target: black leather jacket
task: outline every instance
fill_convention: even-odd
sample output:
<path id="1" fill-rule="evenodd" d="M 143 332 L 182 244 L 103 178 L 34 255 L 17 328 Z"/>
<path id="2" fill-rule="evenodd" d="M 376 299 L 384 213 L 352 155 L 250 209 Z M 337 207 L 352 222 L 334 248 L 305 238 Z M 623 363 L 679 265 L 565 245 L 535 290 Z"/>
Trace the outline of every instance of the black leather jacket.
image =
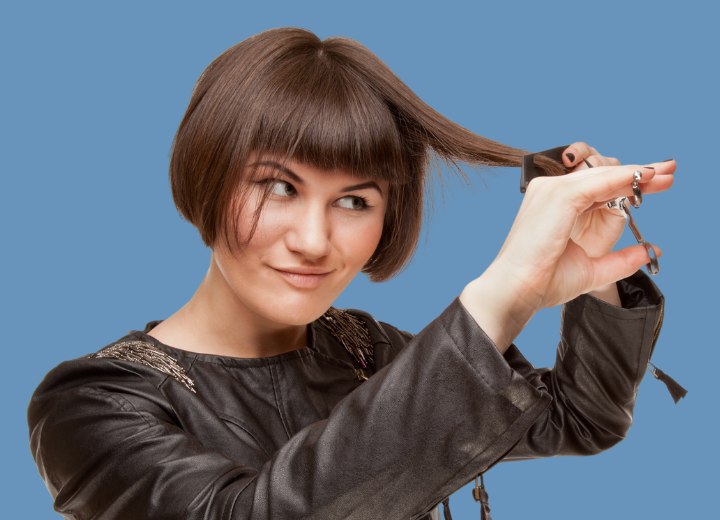
<path id="1" fill-rule="evenodd" d="M 555 368 L 535 370 L 513 345 L 503 357 L 457 299 L 434 321 L 415 337 L 365 316 L 375 346 L 377 371 L 365 382 L 359 381 L 349 355 L 325 329 L 310 324 L 308 347 L 269 358 L 245 359 L 198 354 L 162 345 L 142 331 L 132 332 L 122 340 L 150 342 L 176 360 L 188 381 L 133 361 L 83 358 L 65 362 L 50 372 L 35 392 L 28 411 L 32 454 L 61 514 L 73 519 L 401 519 L 425 517 L 441 500 L 500 460 L 594 453 L 616 444 L 628 431 L 637 390 L 661 325 L 663 296 L 641 272 L 619 283 L 624 309 L 585 295 L 566 304 Z"/>

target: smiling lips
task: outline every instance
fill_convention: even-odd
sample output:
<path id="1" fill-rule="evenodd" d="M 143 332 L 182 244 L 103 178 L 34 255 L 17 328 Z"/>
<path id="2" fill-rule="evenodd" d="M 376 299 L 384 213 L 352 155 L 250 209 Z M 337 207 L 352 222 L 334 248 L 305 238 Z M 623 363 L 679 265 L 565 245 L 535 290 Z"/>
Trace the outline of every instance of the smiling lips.
<path id="1" fill-rule="evenodd" d="M 304 268 L 272 268 L 277 272 L 291 285 L 297 288 L 306 289 L 310 289 L 318 287 L 322 282 L 332 271 L 322 269 Z"/>

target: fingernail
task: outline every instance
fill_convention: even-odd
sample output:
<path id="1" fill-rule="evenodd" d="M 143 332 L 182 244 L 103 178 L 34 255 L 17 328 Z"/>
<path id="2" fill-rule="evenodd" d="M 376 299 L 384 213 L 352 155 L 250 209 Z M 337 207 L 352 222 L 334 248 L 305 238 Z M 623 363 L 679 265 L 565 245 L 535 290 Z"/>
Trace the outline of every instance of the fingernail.
<path id="1" fill-rule="evenodd" d="M 566 157 L 572 162 L 576 161 L 575 160 L 575 155 L 572 153 L 568 152 L 567 154 L 566 152 Z"/>
<path id="2" fill-rule="evenodd" d="M 674 158 L 671 158 L 667 159 L 663 161 L 660 162 L 668 162 L 674 160 Z"/>
<path id="3" fill-rule="evenodd" d="M 655 168 L 651 166 L 644 166 L 644 168 L 652 169 L 655 170 Z"/>

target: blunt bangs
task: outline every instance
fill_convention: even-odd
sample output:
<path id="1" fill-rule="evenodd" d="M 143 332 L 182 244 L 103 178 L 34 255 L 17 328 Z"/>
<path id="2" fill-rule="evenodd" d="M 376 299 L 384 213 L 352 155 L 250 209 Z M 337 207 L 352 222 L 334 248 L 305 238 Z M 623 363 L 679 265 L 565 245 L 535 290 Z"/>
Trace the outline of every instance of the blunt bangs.
<path id="1" fill-rule="evenodd" d="M 268 152 L 327 170 L 339 169 L 354 175 L 386 180 L 393 184 L 406 181 L 404 153 L 406 149 L 390 107 L 351 69 L 343 65 L 341 58 L 321 47 L 301 54 L 286 56 L 278 63 L 273 63 L 264 83 L 256 85 L 252 97 L 258 108 L 242 124 L 254 129 L 255 138 L 250 146 L 252 150 Z"/>

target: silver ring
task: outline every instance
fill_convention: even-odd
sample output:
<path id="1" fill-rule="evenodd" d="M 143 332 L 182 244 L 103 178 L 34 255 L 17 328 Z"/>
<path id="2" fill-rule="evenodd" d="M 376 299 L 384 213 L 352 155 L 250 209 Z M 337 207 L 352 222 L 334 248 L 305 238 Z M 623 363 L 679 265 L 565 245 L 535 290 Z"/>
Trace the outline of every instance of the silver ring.
<path id="1" fill-rule="evenodd" d="M 640 170 L 636 170 L 633 174 L 633 180 L 632 185 L 633 193 L 633 197 L 630 199 L 633 207 L 638 208 L 642 205 L 642 193 L 639 186 L 639 182 L 642 177 L 642 173 Z"/>

